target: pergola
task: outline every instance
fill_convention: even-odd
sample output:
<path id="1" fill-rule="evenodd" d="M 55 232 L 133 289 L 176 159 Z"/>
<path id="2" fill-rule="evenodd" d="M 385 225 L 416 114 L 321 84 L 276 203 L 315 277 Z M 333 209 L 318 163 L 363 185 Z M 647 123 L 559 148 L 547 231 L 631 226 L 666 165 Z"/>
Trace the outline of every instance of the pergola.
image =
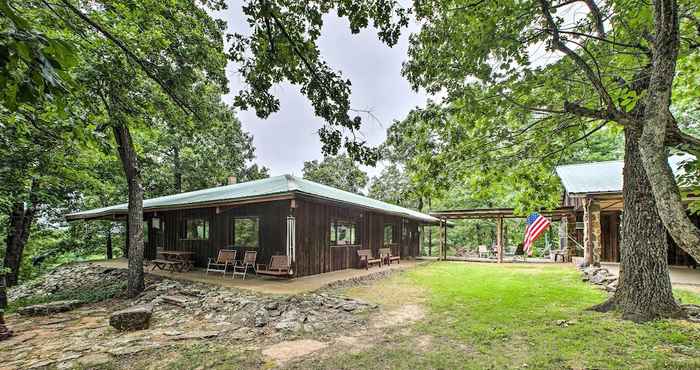
<path id="1" fill-rule="evenodd" d="M 432 211 L 428 214 L 440 220 L 440 259 L 447 259 L 447 247 L 446 249 L 448 220 L 481 219 L 492 219 L 496 221 L 496 229 L 497 263 L 503 262 L 503 220 L 510 218 L 527 218 L 528 215 L 516 214 L 514 209 L 510 208 L 483 208 L 479 209 L 463 209 Z M 560 207 L 550 210 L 542 210 L 538 212 L 542 215 L 551 219 L 567 223 L 571 220 L 575 221 L 574 207 Z M 563 230 L 568 230 L 565 226 Z"/>

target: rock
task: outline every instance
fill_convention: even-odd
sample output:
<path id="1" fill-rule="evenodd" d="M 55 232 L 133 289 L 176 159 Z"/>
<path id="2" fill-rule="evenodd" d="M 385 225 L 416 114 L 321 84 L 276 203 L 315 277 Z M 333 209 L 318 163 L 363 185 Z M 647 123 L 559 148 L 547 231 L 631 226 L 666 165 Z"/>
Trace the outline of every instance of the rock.
<path id="1" fill-rule="evenodd" d="M 358 308 L 358 304 L 354 302 L 349 302 L 344 304 L 340 307 L 345 311 L 350 312 L 354 311 Z"/>
<path id="2" fill-rule="evenodd" d="M 275 329 L 282 331 L 297 331 L 302 328 L 301 327 L 301 323 L 295 320 L 291 319 L 287 319 L 280 321 L 276 324 L 275 325 Z"/>
<path id="3" fill-rule="evenodd" d="M 196 330 L 191 332 L 183 334 L 173 338 L 173 340 L 181 340 L 198 339 L 202 339 L 215 337 L 219 335 L 219 332 L 215 331 Z"/>
<path id="4" fill-rule="evenodd" d="M 268 312 L 265 308 L 261 308 L 255 312 L 255 321 L 254 323 L 255 327 L 262 327 L 266 325 L 269 321 L 269 316 Z"/>
<path id="5" fill-rule="evenodd" d="M 21 315 L 26 316 L 35 316 L 46 315 L 63 312 L 69 311 L 75 308 L 83 302 L 76 300 L 66 300 L 64 301 L 57 301 L 44 304 L 33 305 L 20 308 L 16 311 Z"/>
<path id="6" fill-rule="evenodd" d="M 110 325 L 120 331 L 126 331 L 147 329 L 150 325 L 150 321 L 153 311 L 153 306 L 149 304 L 136 306 L 112 313 L 110 317 Z"/>
<path id="7" fill-rule="evenodd" d="M 183 308 L 188 306 L 188 299 L 181 296 L 167 295 L 161 297 L 163 301 L 163 302 L 181 307 L 183 307 Z"/>
<path id="8" fill-rule="evenodd" d="M 590 277 L 590 282 L 594 284 L 602 284 L 605 279 L 607 275 L 606 273 L 599 271 L 597 273 Z"/>
<path id="9" fill-rule="evenodd" d="M 86 368 L 91 368 L 100 366 L 110 362 L 111 358 L 110 355 L 103 353 L 94 353 L 92 354 L 86 355 L 76 361 L 79 364 Z"/>

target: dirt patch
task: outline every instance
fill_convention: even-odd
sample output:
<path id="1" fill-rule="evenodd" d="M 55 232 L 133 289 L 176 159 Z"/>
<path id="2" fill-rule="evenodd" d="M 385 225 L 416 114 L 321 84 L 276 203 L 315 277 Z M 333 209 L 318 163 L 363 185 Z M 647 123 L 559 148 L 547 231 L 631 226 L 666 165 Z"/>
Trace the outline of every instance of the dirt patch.
<path id="1" fill-rule="evenodd" d="M 384 328 L 404 325 L 413 323 L 422 319 L 425 317 L 425 311 L 422 306 L 415 304 L 407 304 L 409 305 L 404 305 L 397 309 L 386 311 L 372 317 L 371 326 L 375 328 Z"/>
<path id="2" fill-rule="evenodd" d="M 434 337 L 430 335 L 420 335 L 422 336 L 418 336 L 415 340 L 416 344 L 416 349 L 421 352 L 429 352 L 431 349 L 433 345 L 434 341 Z"/>
<path id="3" fill-rule="evenodd" d="M 262 351 L 263 355 L 276 362 L 278 365 L 283 364 L 291 360 L 311 354 L 327 347 L 327 344 L 319 341 L 307 339 L 302 340 L 286 341 L 272 345 Z"/>

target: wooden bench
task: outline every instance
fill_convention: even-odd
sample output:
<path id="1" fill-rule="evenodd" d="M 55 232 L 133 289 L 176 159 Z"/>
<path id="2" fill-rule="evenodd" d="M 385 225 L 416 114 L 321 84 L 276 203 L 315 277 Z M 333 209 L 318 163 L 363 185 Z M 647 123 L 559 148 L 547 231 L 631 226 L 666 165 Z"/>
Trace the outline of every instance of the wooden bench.
<path id="1" fill-rule="evenodd" d="M 382 262 L 381 258 L 374 258 L 370 249 L 363 249 L 356 251 L 359 258 L 359 268 L 363 266 L 368 270 L 370 265 L 376 264 L 380 267 Z"/>
<path id="2" fill-rule="evenodd" d="M 400 256 L 396 256 L 392 255 L 391 248 L 380 248 L 379 251 L 380 257 L 384 264 L 389 265 L 394 261 L 395 261 L 400 264 Z"/>
<path id="3" fill-rule="evenodd" d="M 258 264 L 255 270 L 257 275 L 265 275 L 277 277 L 289 277 L 289 261 L 288 256 L 284 255 L 280 255 L 278 256 L 272 256 L 269 264 Z"/>
<path id="4" fill-rule="evenodd" d="M 171 260 L 159 259 L 155 259 L 151 261 L 153 265 L 152 270 L 157 268 L 164 271 L 169 270 L 170 272 L 181 271 L 184 266 L 182 261 Z"/>

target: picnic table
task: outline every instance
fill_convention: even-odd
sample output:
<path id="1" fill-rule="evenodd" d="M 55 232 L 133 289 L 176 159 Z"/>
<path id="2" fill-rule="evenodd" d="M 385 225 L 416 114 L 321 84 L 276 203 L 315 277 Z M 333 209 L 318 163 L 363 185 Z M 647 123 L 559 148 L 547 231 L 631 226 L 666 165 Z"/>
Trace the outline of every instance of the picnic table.
<path id="1" fill-rule="evenodd" d="M 190 271 L 193 266 L 192 260 L 193 252 L 179 251 L 168 251 L 166 250 L 157 252 L 162 256 L 162 258 L 152 260 L 153 266 L 152 270 L 156 268 L 163 270 L 169 270 L 172 272 L 179 272 Z"/>

